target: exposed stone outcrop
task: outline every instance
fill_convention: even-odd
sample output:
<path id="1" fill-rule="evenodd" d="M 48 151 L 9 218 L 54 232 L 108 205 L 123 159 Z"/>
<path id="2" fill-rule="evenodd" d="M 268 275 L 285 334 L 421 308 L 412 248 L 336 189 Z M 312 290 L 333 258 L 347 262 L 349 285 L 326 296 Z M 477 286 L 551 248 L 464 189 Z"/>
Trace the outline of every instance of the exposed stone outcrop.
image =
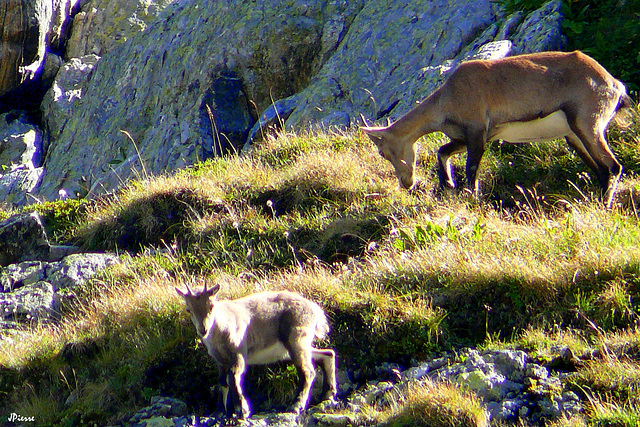
<path id="1" fill-rule="evenodd" d="M 38 103 L 40 94 L 44 91 L 43 87 L 49 86 L 62 62 L 57 54 L 64 41 L 68 22 L 72 9 L 82 0 L 8 0 L 0 2 L 0 22 L 2 30 L 0 34 L 0 110 L 6 110 L 17 105 L 32 107 Z"/>
<path id="2" fill-rule="evenodd" d="M 49 134 L 49 138 L 55 142 L 59 137 L 66 123 L 75 112 L 78 104 L 82 98 L 85 92 L 85 88 L 94 68 L 100 59 L 97 55 L 90 54 L 76 58 L 72 58 L 61 67 L 51 87 L 44 96 L 41 107 L 43 114 L 43 118 L 44 124 Z"/>
<path id="3" fill-rule="evenodd" d="M 0 266 L 6 266 L 10 264 L 33 260 L 48 260 L 51 247 L 43 225 L 40 215 L 35 212 L 34 213 L 22 214 L 13 216 L 4 221 L 0 222 L 0 241 L 4 243 L 0 247 Z"/>
<path id="4" fill-rule="evenodd" d="M 5 268 L 0 268 L 0 329 L 8 327 L 22 321 L 46 320 L 55 315 L 62 297 L 61 291 L 74 288 L 83 284 L 101 270 L 118 262 L 118 258 L 111 254 L 71 254 L 57 262 L 29 261 L 9 265 Z"/>
<path id="5" fill-rule="evenodd" d="M 80 249 L 74 246 L 54 245 L 50 244 L 41 216 L 37 212 L 18 214 L 0 222 L 0 257 L 0 267 L 25 261 L 58 261 L 67 256 L 78 252 Z"/>
<path id="6" fill-rule="evenodd" d="M 68 42 L 68 47 L 65 53 L 66 59 L 76 58 L 88 55 L 94 55 L 101 56 L 115 45 L 124 43 L 140 31 L 144 31 L 151 22 L 155 21 L 158 15 L 164 8 L 175 0 L 85 0 L 79 12 L 74 15 Z"/>

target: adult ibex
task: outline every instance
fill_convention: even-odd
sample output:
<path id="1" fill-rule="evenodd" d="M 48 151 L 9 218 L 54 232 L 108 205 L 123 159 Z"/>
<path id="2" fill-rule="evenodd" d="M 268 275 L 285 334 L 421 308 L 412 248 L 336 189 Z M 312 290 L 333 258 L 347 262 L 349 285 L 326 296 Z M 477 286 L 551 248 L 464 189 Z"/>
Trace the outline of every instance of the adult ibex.
<path id="1" fill-rule="evenodd" d="M 266 364 L 290 359 L 297 369 L 301 382 L 301 390 L 293 409 L 297 414 L 306 409 L 315 372 L 313 362 L 319 362 L 324 374 L 323 389 L 324 399 L 333 400 L 337 392 L 335 372 L 335 352 L 330 349 L 315 349 L 312 344 L 315 338 L 323 339 L 330 329 L 324 312 L 320 306 L 296 293 L 288 292 L 262 292 L 234 300 L 215 301 L 215 296 L 221 287 L 217 284 L 194 294 L 188 286 L 185 293 L 176 287 L 176 292 L 183 297 L 198 334 L 219 367 L 221 385 L 223 389 L 223 402 L 228 416 L 250 417 L 250 409 L 242 388 L 242 379 L 248 365 Z"/>
<path id="2" fill-rule="evenodd" d="M 441 87 L 390 126 L 384 127 L 362 127 L 364 131 L 376 145 L 382 157 L 390 161 L 402 186 L 409 189 L 415 184 L 416 142 L 421 136 L 438 130 L 446 134 L 452 140 L 438 149 L 438 175 L 441 188 L 455 188 L 449 157 L 467 149 L 466 174 L 468 186 L 478 196 L 477 171 L 487 143 L 499 139 L 514 143 L 550 140 L 563 137 L 585 163 L 596 173 L 606 205 L 610 207 L 623 168 L 612 153 L 605 138 L 605 130 L 620 109 L 631 107 L 631 101 L 623 84 L 614 78 L 597 61 L 576 50 L 571 53 L 555 52 L 537 53 L 492 60 L 473 60 L 460 64 Z"/>

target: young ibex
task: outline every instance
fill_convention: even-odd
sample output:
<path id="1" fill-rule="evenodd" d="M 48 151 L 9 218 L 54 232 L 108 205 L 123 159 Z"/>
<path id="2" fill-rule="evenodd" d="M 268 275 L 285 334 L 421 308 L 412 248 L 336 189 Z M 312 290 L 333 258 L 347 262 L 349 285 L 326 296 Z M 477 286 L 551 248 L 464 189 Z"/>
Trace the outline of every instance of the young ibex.
<path id="1" fill-rule="evenodd" d="M 198 334 L 219 367 L 221 385 L 223 389 L 223 402 L 228 416 L 250 417 L 250 409 L 242 388 L 242 379 L 248 365 L 266 364 L 291 359 L 300 375 L 301 391 L 292 409 L 298 413 L 306 409 L 315 372 L 313 362 L 319 362 L 324 374 L 323 389 L 324 399 L 333 400 L 337 392 L 335 372 L 335 352 L 330 349 L 315 349 L 313 343 L 315 338 L 323 339 L 330 329 L 324 312 L 320 306 L 296 293 L 288 292 L 262 292 L 234 300 L 215 301 L 215 297 L 221 286 L 215 285 L 208 290 L 205 284 L 203 291 L 194 293 L 187 285 L 185 293 L 176 287 L 176 292 L 183 297 Z"/>
<path id="2" fill-rule="evenodd" d="M 478 196 L 477 172 L 479 164 L 488 142 L 501 139 L 513 143 L 550 140 L 563 137 L 579 156 L 595 173 L 599 181 L 606 204 L 610 207 L 623 168 L 609 148 L 604 135 L 608 125 L 620 109 L 631 107 L 631 101 L 623 84 L 614 78 L 597 61 L 577 51 L 571 53 L 555 52 L 537 53 L 492 60 L 474 60 L 462 63 L 451 74 L 443 85 L 409 112 L 388 127 L 362 127 L 364 131 L 376 145 L 381 156 L 390 161 L 402 186 L 409 190 L 415 183 L 416 142 L 419 137 L 440 130 L 452 140 L 438 149 L 438 174 L 441 188 L 455 188 L 449 157 L 467 149 L 466 176 L 468 185 L 474 194 Z"/>

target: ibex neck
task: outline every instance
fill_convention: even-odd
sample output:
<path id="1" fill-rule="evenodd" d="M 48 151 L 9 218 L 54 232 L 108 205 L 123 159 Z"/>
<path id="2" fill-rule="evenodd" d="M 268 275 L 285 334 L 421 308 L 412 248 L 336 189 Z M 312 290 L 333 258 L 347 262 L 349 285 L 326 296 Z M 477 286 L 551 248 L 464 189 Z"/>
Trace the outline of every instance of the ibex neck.
<path id="1" fill-rule="evenodd" d="M 429 133 L 440 130 L 442 121 L 440 112 L 436 105 L 439 98 L 439 91 L 436 91 L 430 96 L 400 118 L 392 125 L 392 129 L 397 136 L 403 138 L 416 140 L 422 136 Z"/>

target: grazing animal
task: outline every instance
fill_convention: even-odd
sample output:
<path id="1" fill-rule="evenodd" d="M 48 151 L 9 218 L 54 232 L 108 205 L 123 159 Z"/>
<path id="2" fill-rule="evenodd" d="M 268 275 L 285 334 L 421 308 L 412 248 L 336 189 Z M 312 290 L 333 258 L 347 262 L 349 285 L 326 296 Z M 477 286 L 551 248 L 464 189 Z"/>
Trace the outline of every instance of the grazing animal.
<path id="1" fill-rule="evenodd" d="M 381 156 L 391 162 L 401 185 L 408 190 L 415 185 L 416 142 L 421 136 L 437 131 L 446 134 L 452 140 L 438 149 L 438 175 L 441 188 L 455 188 L 450 157 L 467 149 L 466 176 L 468 186 L 477 197 L 479 191 L 476 174 L 487 143 L 499 139 L 514 143 L 550 140 L 563 137 L 598 178 L 606 205 L 610 207 L 623 168 L 613 155 L 605 138 L 605 131 L 620 109 L 631 107 L 632 103 L 623 84 L 614 78 L 596 60 L 578 51 L 570 53 L 556 52 L 535 53 L 492 60 L 472 60 L 459 65 L 441 87 L 394 123 L 386 127 L 362 127 L 364 131 L 376 145 Z"/>
<path id="2" fill-rule="evenodd" d="M 223 402 L 228 416 L 250 417 L 250 409 L 242 388 L 242 379 L 248 365 L 266 364 L 284 360 L 292 360 L 300 376 L 301 390 L 292 410 L 299 413 L 307 407 L 311 388 L 315 375 L 314 362 L 319 362 L 324 374 L 323 389 L 324 399 L 333 400 L 337 392 L 335 372 L 335 352 L 330 349 L 315 349 L 312 344 L 315 338 L 323 339 L 330 329 L 324 312 L 320 306 L 296 293 L 288 292 L 265 292 L 253 294 L 239 299 L 218 301 L 214 298 L 221 287 L 217 284 L 194 294 L 188 286 L 185 293 L 176 287 L 176 292 L 184 298 L 189 313 L 199 336 L 218 365 L 220 373 L 220 384 L 223 389 Z"/>

